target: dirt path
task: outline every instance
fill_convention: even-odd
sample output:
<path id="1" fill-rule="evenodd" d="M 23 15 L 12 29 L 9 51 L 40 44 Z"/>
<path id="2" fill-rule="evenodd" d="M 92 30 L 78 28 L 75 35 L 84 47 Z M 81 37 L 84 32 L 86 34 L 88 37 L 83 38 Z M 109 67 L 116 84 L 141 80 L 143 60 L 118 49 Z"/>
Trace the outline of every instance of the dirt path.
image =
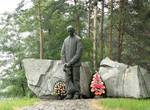
<path id="1" fill-rule="evenodd" d="M 20 110 L 103 110 L 102 107 L 97 106 L 96 104 L 96 100 L 94 99 L 81 99 L 77 100 L 57 100 L 41 101 L 40 103 L 30 107 L 25 107 Z"/>

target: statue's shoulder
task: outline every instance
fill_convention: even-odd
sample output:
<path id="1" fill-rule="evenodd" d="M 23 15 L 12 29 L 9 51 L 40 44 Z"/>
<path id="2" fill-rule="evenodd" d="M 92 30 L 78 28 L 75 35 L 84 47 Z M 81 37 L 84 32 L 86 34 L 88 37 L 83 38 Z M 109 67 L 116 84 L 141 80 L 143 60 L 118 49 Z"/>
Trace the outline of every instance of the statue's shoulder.
<path id="1" fill-rule="evenodd" d="M 69 38 L 69 36 L 65 38 L 64 42 L 66 42 Z"/>
<path id="2" fill-rule="evenodd" d="M 81 40 L 81 37 L 77 35 L 75 35 L 75 36 L 77 40 Z"/>

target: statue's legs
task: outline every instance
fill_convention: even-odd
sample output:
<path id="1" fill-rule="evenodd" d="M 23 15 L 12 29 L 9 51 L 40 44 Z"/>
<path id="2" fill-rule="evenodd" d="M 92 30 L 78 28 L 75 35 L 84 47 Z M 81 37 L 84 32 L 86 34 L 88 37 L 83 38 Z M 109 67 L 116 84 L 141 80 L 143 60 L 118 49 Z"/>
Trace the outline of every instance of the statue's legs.
<path id="1" fill-rule="evenodd" d="M 74 96 L 76 97 L 79 97 L 80 93 L 80 67 L 79 66 L 77 67 L 73 67 L 72 74 L 73 72 L 73 83 L 75 90 Z M 76 95 L 77 96 L 75 96 L 75 95 Z"/>
<path id="2" fill-rule="evenodd" d="M 67 68 L 67 71 L 65 73 L 65 81 L 67 93 L 66 99 L 71 99 L 72 98 L 75 91 L 75 89 L 73 83 L 73 79 L 72 68 Z"/>
<path id="3" fill-rule="evenodd" d="M 66 99 L 69 99 L 73 97 L 73 94 L 75 99 L 79 98 L 80 92 L 80 67 L 71 67 L 67 72 L 66 70 L 65 76 L 66 82 L 65 80 L 66 83 L 67 97 Z"/>

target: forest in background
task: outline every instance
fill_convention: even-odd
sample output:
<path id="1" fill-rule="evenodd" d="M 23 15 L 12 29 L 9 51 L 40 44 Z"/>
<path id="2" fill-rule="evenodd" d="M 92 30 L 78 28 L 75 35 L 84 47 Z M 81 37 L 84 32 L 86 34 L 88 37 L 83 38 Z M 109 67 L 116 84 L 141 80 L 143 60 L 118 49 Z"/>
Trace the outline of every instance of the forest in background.
<path id="1" fill-rule="evenodd" d="M 27 82 L 25 76 L 25 72 L 21 61 L 25 58 L 36 58 L 45 59 L 60 60 L 60 52 L 63 41 L 68 35 L 66 28 L 69 25 L 73 25 L 76 30 L 76 34 L 80 36 L 83 42 L 84 46 L 84 53 L 81 61 L 89 61 L 93 64 L 93 68 L 96 70 L 98 69 L 100 61 L 107 56 L 113 60 L 131 65 L 139 65 L 146 69 L 150 71 L 150 0 L 32 0 L 30 1 L 22 0 L 18 5 L 14 13 L 4 13 L 0 21 L 0 52 L 9 54 L 13 56 L 13 62 L 10 68 L 3 70 L 0 74 L 0 96 L 26 96 L 30 97 L 34 94 L 27 88 Z M 24 9 L 24 8 L 28 2 L 32 2 L 33 4 L 32 8 Z M 6 65 L 4 61 L 0 61 L 0 66 Z"/>

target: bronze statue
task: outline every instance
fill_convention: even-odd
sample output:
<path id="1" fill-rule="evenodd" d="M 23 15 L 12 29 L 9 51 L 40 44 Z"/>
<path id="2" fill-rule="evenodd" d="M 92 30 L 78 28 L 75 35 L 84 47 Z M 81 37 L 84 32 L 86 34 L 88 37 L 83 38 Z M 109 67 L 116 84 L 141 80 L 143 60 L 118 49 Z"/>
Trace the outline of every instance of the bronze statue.
<path id="1" fill-rule="evenodd" d="M 82 54 L 83 48 L 82 41 L 81 43 L 81 38 L 75 34 L 75 30 L 72 26 L 68 26 L 67 29 L 67 30 L 69 34 L 69 35 L 64 41 L 61 51 L 61 58 L 64 65 L 65 76 L 66 80 L 65 80 L 67 91 L 67 97 L 66 95 L 65 99 L 69 99 L 73 98 L 74 99 L 78 99 L 80 95 L 80 68 L 81 64 L 80 59 Z"/>

